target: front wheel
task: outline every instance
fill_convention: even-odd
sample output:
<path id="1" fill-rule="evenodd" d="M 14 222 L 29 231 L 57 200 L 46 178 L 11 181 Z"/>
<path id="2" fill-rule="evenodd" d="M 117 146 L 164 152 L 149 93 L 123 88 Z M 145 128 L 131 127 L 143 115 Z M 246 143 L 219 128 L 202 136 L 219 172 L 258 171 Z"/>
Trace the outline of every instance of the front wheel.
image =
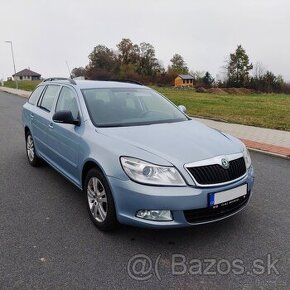
<path id="1" fill-rule="evenodd" d="M 105 177 L 99 169 L 93 168 L 88 173 L 86 177 L 85 182 L 84 191 L 87 196 L 87 200 L 89 215 L 94 224 L 100 229 L 104 231 L 112 230 L 117 227 L 118 223 L 116 218 L 116 214 L 114 202 L 110 188 L 107 181 Z"/>
<path id="2" fill-rule="evenodd" d="M 26 152 L 28 160 L 31 166 L 36 167 L 40 165 L 41 165 L 41 160 L 36 154 L 34 142 L 33 138 L 30 132 L 27 132 L 26 135 Z"/>

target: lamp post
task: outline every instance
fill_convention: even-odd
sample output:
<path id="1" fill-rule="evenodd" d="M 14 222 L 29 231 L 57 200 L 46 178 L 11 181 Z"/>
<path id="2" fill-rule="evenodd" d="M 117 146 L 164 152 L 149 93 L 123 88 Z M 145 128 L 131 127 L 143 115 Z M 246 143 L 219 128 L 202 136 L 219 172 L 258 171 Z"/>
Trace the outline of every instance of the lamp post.
<path id="1" fill-rule="evenodd" d="M 12 57 L 14 69 L 14 74 L 16 74 L 16 69 L 14 57 L 14 54 L 12 41 L 5 41 L 5 42 L 10 44 Z M 16 89 L 18 89 L 18 81 L 16 75 L 15 77 L 16 85 Z"/>

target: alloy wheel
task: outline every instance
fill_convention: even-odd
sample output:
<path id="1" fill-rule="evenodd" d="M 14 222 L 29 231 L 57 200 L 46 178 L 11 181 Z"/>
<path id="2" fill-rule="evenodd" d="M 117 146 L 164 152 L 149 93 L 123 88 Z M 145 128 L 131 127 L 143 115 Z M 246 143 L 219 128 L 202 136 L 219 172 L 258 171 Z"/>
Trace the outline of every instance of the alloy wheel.
<path id="1" fill-rule="evenodd" d="M 96 221 L 101 223 L 105 221 L 107 215 L 108 209 L 108 205 L 106 191 L 104 186 L 100 180 L 96 177 L 91 177 L 88 183 L 87 188 L 87 196 L 90 210 L 92 214 Z"/>
<path id="2" fill-rule="evenodd" d="M 26 143 L 27 147 L 26 145 L 27 149 L 27 154 L 30 162 L 33 162 L 35 154 L 34 145 L 33 140 L 31 135 L 29 135 L 28 134 Z"/>

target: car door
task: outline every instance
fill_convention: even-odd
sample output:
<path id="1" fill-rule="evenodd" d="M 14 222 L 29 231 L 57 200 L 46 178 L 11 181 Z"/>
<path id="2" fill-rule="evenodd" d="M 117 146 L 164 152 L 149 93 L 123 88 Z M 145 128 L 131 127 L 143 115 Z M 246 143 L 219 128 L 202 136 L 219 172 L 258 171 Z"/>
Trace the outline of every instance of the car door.
<path id="1" fill-rule="evenodd" d="M 35 114 L 37 114 L 38 109 L 37 106 L 38 101 L 40 98 L 45 88 L 45 86 L 43 85 L 39 85 L 32 93 L 29 98 L 28 102 L 24 104 L 22 114 L 23 124 L 29 128 L 33 136 L 34 136 L 33 125 Z M 37 145 L 36 142 L 36 140 L 34 140 L 35 145 Z"/>
<path id="2" fill-rule="evenodd" d="M 71 124 L 60 123 L 52 122 L 50 127 L 51 145 L 54 153 L 52 161 L 58 166 L 61 171 L 76 183 L 79 184 L 78 177 L 79 179 L 78 169 L 80 137 L 83 131 L 83 125 L 78 126 Z M 77 96 L 75 90 L 67 86 L 63 86 L 59 95 L 55 108 L 55 112 L 66 110 L 72 112 L 74 119 L 80 119 L 80 113 Z"/>
<path id="3" fill-rule="evenodd" d="M 47 85 L 42 94 L 42 96 L 39 100 L 37 106 L 34 111 L 32 118 L 32 131 L 37 150 L 41 157 L 42 157 L 49 162 L 52 156 L 52 151 L 50 145 L 50 128 L 52 120 L 52 110 L 60 90 L 61 85 Z"/>

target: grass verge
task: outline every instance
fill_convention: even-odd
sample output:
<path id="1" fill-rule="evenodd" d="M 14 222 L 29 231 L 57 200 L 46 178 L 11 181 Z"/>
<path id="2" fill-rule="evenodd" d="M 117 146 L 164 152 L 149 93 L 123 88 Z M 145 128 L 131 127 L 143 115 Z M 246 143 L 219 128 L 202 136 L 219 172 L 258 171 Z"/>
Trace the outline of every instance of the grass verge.
<path id="1" fill-rule="evenodd" d="M 208 93 L 199 93 L 192 90 L 181 89 L 181 90 L 165 87 L 153 87 L 158 91 L 167 97 L 177 105 L 181 104 L 186 106 L 188 114 L 192 116 L 197 116 L 207 118 L 212 118 L 234 123 L 283 130 L 290 131 L 290 95 L 278 94 L 262 94 L 234 95 L 228 94 L 224 95 Z"/>
<path id="2" fill-rule="evenodd" d="M 18 88 L 22 90 L 31 91 L 35 89 L 35 87 L 42 81 L 37 80 L 31 81 L 26 81 L 22 80 L 24 81 L 18 81 Z M 16 88 L 16 86 L 15 81 L 6 81 L 5 83 L 4 81 L 4 86 L 7 87 L 12 88 Z"/>

